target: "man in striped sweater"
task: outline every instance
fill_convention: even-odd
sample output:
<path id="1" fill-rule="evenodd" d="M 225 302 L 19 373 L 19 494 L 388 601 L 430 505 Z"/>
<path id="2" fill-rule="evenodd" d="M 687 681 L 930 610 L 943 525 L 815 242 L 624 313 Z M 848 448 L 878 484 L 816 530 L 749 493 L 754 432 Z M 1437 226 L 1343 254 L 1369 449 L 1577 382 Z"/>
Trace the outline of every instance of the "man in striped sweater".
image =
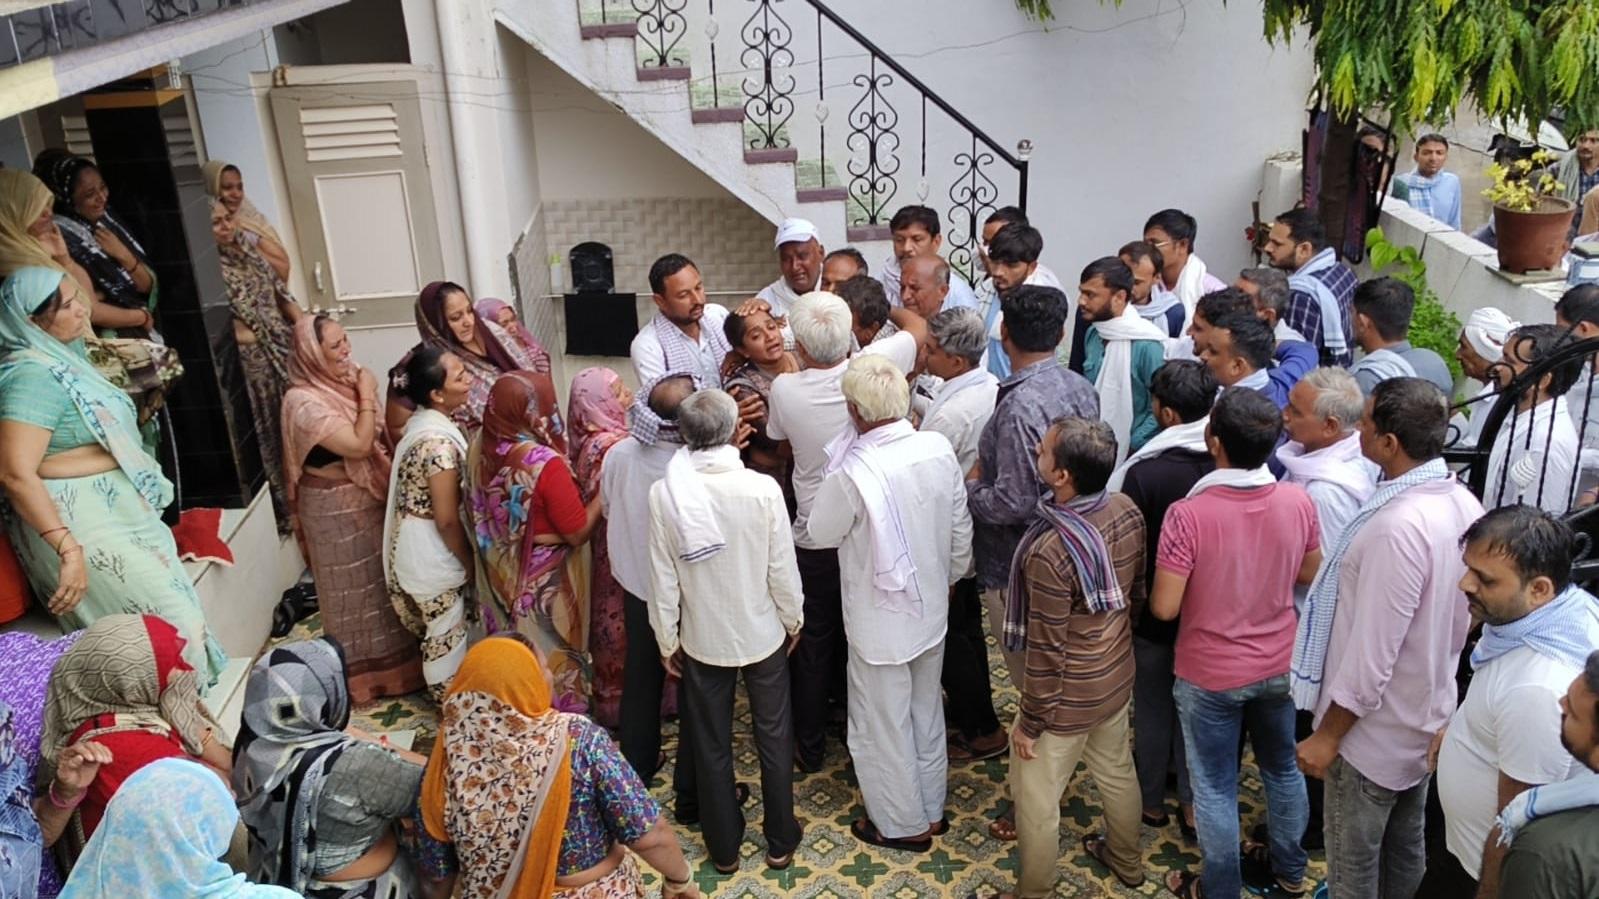
<path id="1" fill-rule="evenodd" d="M 1134 888 L 1143 882 L 1139 832 L 1140 796 L 1129 741 L 1130 704 L 1134 672 L 1129 605 L 1143 605 L 1145 526 L 1141 512 L 1127 496 L 1105 490 L 1117 460 L 1116 437 L 1107 423 L 1085 418 L 1055 420 L 1037 447 L 1037 473 L 1051 493 L 1038 503 L 1039 515 L 1018 545 L 1005 612 L 1004 637 L 1008 649 L 1022 649 L 1025 661 L 1019 712 L 1011 740 L 1010 791 L 1016 802 L 1020 897 L 1053 896 L 1059 857 L 1059 800 L 1081 758 L 1098 786 L 1105 812 L 1107 836 L 1092 835 L 1082 838 L 1084 852 L 1109 867 L 1124 885 Z"/>

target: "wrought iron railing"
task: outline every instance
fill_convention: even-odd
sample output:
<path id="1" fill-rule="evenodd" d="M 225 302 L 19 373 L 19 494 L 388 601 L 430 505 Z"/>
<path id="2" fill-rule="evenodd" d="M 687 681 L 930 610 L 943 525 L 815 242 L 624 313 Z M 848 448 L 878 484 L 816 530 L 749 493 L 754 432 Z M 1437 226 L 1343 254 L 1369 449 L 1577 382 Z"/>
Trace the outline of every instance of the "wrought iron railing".
<path id="1" fill-rule="evenodd" d="M 821 0 L 578 0 L 586 24 L 636 23 L 640 70 L 687 67 L 694 85 L 690 96 L 734 117 L 741 107 L 747 158 L 763 161 L 796 160 L 802 167 L 801 199 L 845 199 L 853 239 L 884 238 L 888 222 L 898 207 L 911 203 L 931 205 L 941 213 L 947 254 L 953 267 L 974 280 L 982 220 L 999 205 L 1026 206 L 1030 141 L 1020 140 L 1013 151 L 1002 145 Z M 830 129 L 830 96 L 836 100 L 842 90 L 849 106 L 844 118 Z M 814 129 L 803 120 L 804 101 L 814 95 Z M 903 180 L 915 173 L 914 199 L 905 195 Z M 721 19 L 740 22 L 739 28 L 722 27 Z"/>
<path id="2" fill-rule="evenodd" d="M 1599 581 L 1599 560 L 1590 554 L 1599 531 L 1599 505 L 1588 503 L 1581 493 L 1599 482 L 1599 426 L 1589 427 L 1599 414 L 1594 363 L 1599 357 L 1599 337 L 1580 341 L 1568 333 L 1554 350 L 1533 359 L 1533 340 L 1519 337 L 1505 346 L 1505 360 L 1489 367 L 1488 380 L 1500 387 L 1455 405 L 1457 411 L 1484 416 L 1475 445 L 1465 445 L 1459 425 L 1453 425 L 1445 460 L 1456 467 L 1463 482 L 1490 509 L 1513 502 L 1518 496 L 1526 503 L 1562 513 L 1583 538 L 1583 555 L 1574 567 L 1574 577 L 1585 584 Z M 1542 401 L 1551 404 L 1540 413 L 1537 407 Z M 1518 458 L 1528 462 L 1519 468 L 1513 464 Z"/>

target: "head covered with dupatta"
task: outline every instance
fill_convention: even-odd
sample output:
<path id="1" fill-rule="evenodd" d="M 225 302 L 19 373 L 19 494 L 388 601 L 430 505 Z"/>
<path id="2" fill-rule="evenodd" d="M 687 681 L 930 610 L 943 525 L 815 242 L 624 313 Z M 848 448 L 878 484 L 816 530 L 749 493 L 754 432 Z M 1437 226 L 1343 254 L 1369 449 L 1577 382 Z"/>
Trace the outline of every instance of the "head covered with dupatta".
<path id="1" fill-rule="evenodd" d="M 464 289 L 450 282 L 436 281 L 427 285 L 418 296 L 415 311 L 416 325 L 424 343 L 435 345 L 468 358 L 484 358 L 503 373 L 519 369 L 517 362 L 503 346 L 468 299 L 468 313 L 474 317 L 474 334 L 483 348 L 482 357 L 460 343 L 446 318 L 446 302 L 450 293 L 459 292 L 465 295 Z"/>
<path id="2" fill-rule="evenodd" d="M 566 717 L 552 708 L 551 691 L 539 659 L 526 643 L 514 637 L 489 637 L 469 649 L 442 703 L 440 732 L 424 776 L 420 804 L 422 823 L 432 838 L 456 845 L 468 895 L 487 894 L 532 899 L 551 895 L 571 796 L 571 768 Z M 520 869 L 513 867 L 515 858 L 522 858 Z"/>
<path id="3" fill-rule="evenodd" d="M 352 359 L 333 359 L 322 346 L 318 322 L 331 323 L 331 319 L 304 314 L 294 326 L 294 351 L 289 364 L 289 387 L 284 396 L 282 420 L 286 491 L 290 501 L 294 500 L 306 457 L 314 448 L 346 426 L 354 426 L 360 413 L 357 391 L 359 369 Z M 345 470 L 351 481 L 378 499 L 386 499 L 392 461 L 381 441 L 379 428 L 374 434 L 373 444 L 365 458 L 344 458 Z"/>
<path id="4" fill-rule="evenodd" d="M 628 434 L 627 410 L 617 395 L 617 387 L 623 382 L 612 369 L 597 366 L 584 369 L 575 376 L 570 386 L 567 419 L 571 461 L 585 500 L 592 498 L 599 486 L 600 464 L 606 452 Z"/>
<path id="5" fill-rule="evenodd" d="M 271 223 L 255 206 L 248 197 L 243 195 L 237 210 L 228 210 L 237 226 L 282 244 L 282 239 Z M 220 160 L 210 160 L 201 167 L 206 193 L 211 197 L 222 203 L 222 183 L 223 175 L 230 170 L 240 175 L 242 183 L 242 172 L 233 164 Z"/>
<path id="6" fill-rule="evenodd" d="M 19 269 L 31 266 L 53 268 L 57 265 L 41 243 L 29 230 L 41 215 L 51 210 L 54 202 L 54 196 L 49 187 L 32 174 L 20 170 L 0 168 L 0 277 L 8 276 Z"/>

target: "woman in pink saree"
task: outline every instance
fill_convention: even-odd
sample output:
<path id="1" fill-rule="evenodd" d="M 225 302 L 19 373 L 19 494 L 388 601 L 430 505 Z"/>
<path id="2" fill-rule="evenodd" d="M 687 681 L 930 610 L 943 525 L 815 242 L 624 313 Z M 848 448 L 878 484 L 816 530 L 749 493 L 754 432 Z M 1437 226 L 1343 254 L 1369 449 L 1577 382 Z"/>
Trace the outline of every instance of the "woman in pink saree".
<path id="1" fill-rule="evenodd" d="M 592 502 L 600 493 L 602 463 L 609 450 L 628 435 L 626 412 L 634 397 L 616 373 L 608 368 L 592 367 L 579 372 L 571 383 L 567 416 L 569 446 L 574 471 L 583 501 Z M 593 560 L 590 593 L 590 631 L 588 644 L 594 671 L 592 716 L 600 725 L 614 729 L 619 726 L 623 665 L 627 646 L 623 618 L 623 589 L 611 575 L 605 520 L 600 520 L 591 543 Z"/>

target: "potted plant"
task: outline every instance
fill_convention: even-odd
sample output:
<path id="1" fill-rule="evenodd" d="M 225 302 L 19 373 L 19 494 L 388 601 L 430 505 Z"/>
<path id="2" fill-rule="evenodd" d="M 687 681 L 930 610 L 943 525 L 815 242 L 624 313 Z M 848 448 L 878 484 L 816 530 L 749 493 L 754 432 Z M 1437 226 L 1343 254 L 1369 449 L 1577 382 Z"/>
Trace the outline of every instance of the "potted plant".
<path id="1" fill-rule="evenodd" d="M 1545 168 L 1554 160 L 1547 152 L 1540 150 L 1529 159 L 1520 160 L 1508 165 L 1492 164 L 1487 171 L 1492 183 L 1482 194 L 1493 203 L 1493 220 L 1500 266 L 1503 271 L 1518 273 L 1556 268 L 1564 255 L 1570 226 L 1576 208 L 1573 202 L 1555 194 L 1564 188 Z"/>

